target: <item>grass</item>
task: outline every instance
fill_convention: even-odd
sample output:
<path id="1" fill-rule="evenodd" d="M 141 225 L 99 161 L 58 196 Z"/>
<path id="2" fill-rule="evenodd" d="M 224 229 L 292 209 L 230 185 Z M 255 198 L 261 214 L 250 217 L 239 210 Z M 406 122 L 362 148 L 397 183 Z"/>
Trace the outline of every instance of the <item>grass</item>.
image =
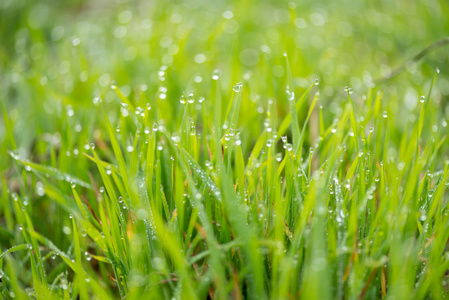
<path id="1" fill-rule="evenodd" d="M 447 67 L 449 59 L 443 45 L 449 28 L 447 3 L 385 3 L 380 1 L 347 3 L 243 1 L 208 4 L 200 1 L 139 3 L 113 3 L 73 1 L 62 4 L 5 1 L 0 7 L 0 34 L 5 37 L 0 47 L 2 121 L 0 127 L 1 178 L 0 207 L 0 293 L 4 299 L 167 299 L 443 299 L 448 296 L 449 172 Z M 418 52 L 435 42 L 428 53 L 423 57 Z M 422 61 L 413 61 L 415 53 Z"/>

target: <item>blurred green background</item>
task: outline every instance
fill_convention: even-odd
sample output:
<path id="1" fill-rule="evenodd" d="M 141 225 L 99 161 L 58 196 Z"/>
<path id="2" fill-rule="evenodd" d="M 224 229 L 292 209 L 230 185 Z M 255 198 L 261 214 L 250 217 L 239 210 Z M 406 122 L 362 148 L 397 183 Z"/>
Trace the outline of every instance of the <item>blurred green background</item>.
<path id="1" fill-rule="evenodd" d="M 86 118 L 90 118 L 89 109 L 95 96 L 102 96 L 107 103 L 117 96 L 109 87 L 115 81 L 124 94 L 132 99 L 145 94 L 147 98 L 156 98 L 160 87 L 167 87 L 167 100 L 174 105 L 163 108 L 175 118 L 180 116 L 182 107 L 176 105 L 182 92 L 193 90 L 199 95 L 209 95 L 212 70 L 220 69 L 224 92 L 230 94 L 232 85 L 243 80 L 248 91 L 244 100 L 254 102 L 254 108 L 262 112 L 268 98 L 283 95 L 285 66 L 282 54 L 285 50 L 290 58 L 295 88 L 304 88 L 315 78 L 320 78 L 321 100 L 329 123 L 339 111 L 339 105 L 344 99 L 344 86 L 351 86 L 360 98 L 377 79 L 388 75 L 393 68 L 429 45 L 447 36 L 449 32 L 449 2 L 445 0 L 403 1 L 215 1 L 200 0 L 180 1 L 26 1 L 2 0 L 0 4 L 0 99 L 13 122 L 16 138 L 23 151 L 28 152 L 37 139 L 52 139 L 44 134 L 58 132 L 62 126 L 61 113 L 69 105 Z M 448 79 L 449 47 L 440 47 L 390 81 L 380 87 L 386 94 L 386 98 L 405 118 L 415 109 L 420 95 L 424 93 L 437 66 L 442 72 L 435 89 L 433 106 L 448 118 L 449 83 Z M 0 121 L 0 141 L 6 150 L 5 125 Z M 167 66 L 165 85 L 158 77 L 159 68 Z M 278 114 L 285 114 L 286 105 L 280 105 Z M 396 127 L 401 127 L 401 119 L 394 120 Z M 73 124 L 74 128 L 81 131 L 80 124 Z M 93 130 L 86 135 L 92 139 Z"/>

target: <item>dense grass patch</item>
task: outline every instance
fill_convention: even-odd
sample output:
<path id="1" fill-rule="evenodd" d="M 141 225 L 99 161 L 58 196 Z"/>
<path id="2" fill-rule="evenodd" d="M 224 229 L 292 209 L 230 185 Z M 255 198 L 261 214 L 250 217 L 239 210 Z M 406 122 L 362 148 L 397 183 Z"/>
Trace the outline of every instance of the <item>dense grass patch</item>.
<path id="1" fill-rule="evenodd" d="M 0 65 L 2 120 L 0 127 L 1 172 L 0 213 L 0 292 L 3 298 L 70 299 L 171 299 L 371 299 L 446 298 L 449 287 L 449 214 L 448 71 L 449 59 L 444 39 L 449 31 L 447 3 L 386 3 L 379 1 L 348 3 L 245 1 L 214 3 L 203 1 L 172 1 L 103 3 L 76 1 L 60 4 L 5 1 L 0 7 Z M 413 55 L 438 40 L 443 41 L 423 54 L 424 62 L 413 61 Z"/>

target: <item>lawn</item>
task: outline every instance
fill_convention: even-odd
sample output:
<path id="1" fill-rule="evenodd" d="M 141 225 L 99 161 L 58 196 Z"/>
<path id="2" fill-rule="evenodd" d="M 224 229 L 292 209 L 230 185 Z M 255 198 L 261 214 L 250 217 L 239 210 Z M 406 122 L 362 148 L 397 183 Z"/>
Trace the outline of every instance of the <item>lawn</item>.
<path id="1" fill-rule="evenodd" d="M 0 299 L 446 299 L 449 295 L 449 101 L 449 1 L 372 0 L 298 1 L 250 0 L 62 1 L 2 0 L 0 10 Z"/>

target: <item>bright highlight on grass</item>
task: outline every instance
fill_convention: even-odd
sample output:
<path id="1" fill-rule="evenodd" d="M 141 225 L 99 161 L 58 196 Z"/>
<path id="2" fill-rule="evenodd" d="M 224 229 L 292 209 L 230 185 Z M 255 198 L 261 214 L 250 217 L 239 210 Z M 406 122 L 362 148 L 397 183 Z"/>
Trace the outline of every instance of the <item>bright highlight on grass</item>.
<path id="1" fill-rule="evenodd" d="M 407 62 L 395 72 L 383 65 L 383 82 L 360 70 L 363 80 L 347 75 L 357 87 L 340 85 L 326 73 L 300 73 L 302 51 L 286 37 L 278 37 L 280 44 L 264 45 L 258 49 L 238 44 L 226 54 L 214 46 L 189 56 L 188 32 L 162 27 L 188 25 L 193 30 L 207 30 L 189 23 L 179 6 L 158 3 L 157 8 L 172 9 L 172 13 L 143 19 L 138 25 L 151 30 L 154 37 L 141 36 L 150 45 L 143 45 L 130 38 L 120 63 L 114 60 L 112 48 L 104 52 L 111 64 L 129 63 L 132 68 L 117 66 L 107 73 L 91 62 L 96 53 L 82 36 L 71 37 L 72 56 L 57 65 L 57 76 L 34 60 L 25 76 L 15 72 L 12 61 L 4 64 L 11 80 L 2 98 L 3 122 L 0 133 L 2 160 L 0 204 L 0 293 L 4 299 L 407 299 L 444 299 L 449 292 L 449 206 L 449 149 L 447 139 L 447 74 L 437 69 L 416 72 L 417 65 Z M 208 6 L 211 15 L 220 18 L 217 27 L 209 28 L 210 45 L 223 45 L 228 37 L 237 41 L 263 37 L 262 29 L 245 28 L 239 10 L 224 9 L 219 12 Z M 331 21 L 322 8 L 311 13 L 309 19 L 287 16 L 299 8 L 292 2 L 274 12 L 302 31 L 310 21 L 314 30 Z M 135 13 L 127 9 L 117 14 L 117 26 L 110 28 L 111 39 L 126 39 Z M 13 106 L 8 99 L 14 99 L 16 92 L 42 97 L 28 107 Z M 147 78 L 133 79 L 132 67 L 140 77 L 138 63 L 146 64 L 157 57 L 158 67 L 147 69 Z M 273 37 L 289 30 L 281 19 L 267 34 Z M 68 27 L 55 27 L 49 32 L 54 41 L 61 39 Z M 39 31 L 33 27 L 36 11 L 31 11 L 29 33 L 38 41 Z M 36 123 L 33 135 L 23 124 L 26 113 Z M 52 48 L 41 41 L 38 50 L 50 57 Z M 395 85 L 408 88 L 404 101 Z M 140 57 L 149 46 L 156 57 Z M 56 46 L 59 56 L 67 45 Z M 258 31 L 258 37 L 244 33 Z M 18 57 L 15 66 L 22 68 Z"/>

